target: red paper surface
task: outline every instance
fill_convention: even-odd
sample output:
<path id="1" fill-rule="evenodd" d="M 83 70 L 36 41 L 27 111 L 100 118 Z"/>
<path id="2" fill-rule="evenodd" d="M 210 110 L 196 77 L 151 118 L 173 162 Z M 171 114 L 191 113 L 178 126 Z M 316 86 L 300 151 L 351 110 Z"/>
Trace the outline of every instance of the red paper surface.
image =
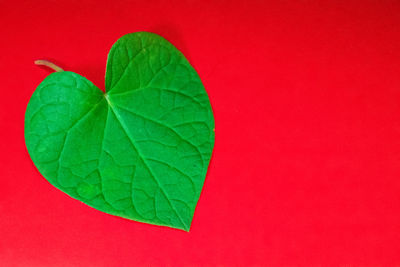
<path id="1" fill-rule="evenodd" d="M 0 266 L 197 266 L 208 265 L 231 266 L 392 266 L 400 264 L 400 1 L 154 1 L 101 1 L 97 0 L 39 1 L 2 0 L 0 4 L 0 73 L 1 77 L 0 118 L 1 128 L 0 159 Z M 190 233 L 139 223 L 104 214 L 69 197 L 49 184 L 35 168 L 25 148 L 23 130 L 25 108 L 34 89 L 51 72 L 33 65 L 34 59 L 50 59 L 65 69 L 80 73 L 103 89 L 107 54 L 112 44 L 122 35 L 137 31 L 151 31 L 164 36 L 183 52 L 197 70 L 209 95 L 215 113 L 216 129 L 215 150 Z"/>

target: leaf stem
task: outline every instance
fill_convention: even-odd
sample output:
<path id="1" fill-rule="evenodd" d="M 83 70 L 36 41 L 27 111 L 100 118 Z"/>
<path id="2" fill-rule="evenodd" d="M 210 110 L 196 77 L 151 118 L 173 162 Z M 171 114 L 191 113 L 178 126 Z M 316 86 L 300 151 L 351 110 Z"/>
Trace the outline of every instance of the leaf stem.
<path id="1" fill-rule="evenodd" d="M 49 61 L 45 60 L 36 60 L 33 62 L 37 65 L 42 65 L 52 69 L 57 72 L 61 72 L 64 71 L 62 68 Z"/>

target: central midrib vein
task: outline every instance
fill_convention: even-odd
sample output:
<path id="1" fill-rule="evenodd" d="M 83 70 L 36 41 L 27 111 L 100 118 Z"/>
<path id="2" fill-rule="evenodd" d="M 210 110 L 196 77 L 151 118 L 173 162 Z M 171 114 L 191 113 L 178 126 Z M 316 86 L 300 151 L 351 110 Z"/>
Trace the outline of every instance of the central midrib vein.
<path id="1" fill-rule="evenodd" d="M 113 112 L 124 131 L 131 143 L 134 148 L 142 160 L 144 164 L 151 174 L 168 201 L 168 202 L 185 228 L 185 229 L 189 229 L 189 228 L 184 221 L 175 207 L 171 202 L 168 195 L 163 187 L 161 183 L 157 178 L 150 166 L 146 160 L 146 159 L 142 154 L 135 142 L 131 137 L 129 134 L 129 131 L 123 120 L 116 110 L 114 109 L 112 104 L 109 99 L 107 94 L 105 94 L 105 97 L 110 107 L 112 112 Z"/>

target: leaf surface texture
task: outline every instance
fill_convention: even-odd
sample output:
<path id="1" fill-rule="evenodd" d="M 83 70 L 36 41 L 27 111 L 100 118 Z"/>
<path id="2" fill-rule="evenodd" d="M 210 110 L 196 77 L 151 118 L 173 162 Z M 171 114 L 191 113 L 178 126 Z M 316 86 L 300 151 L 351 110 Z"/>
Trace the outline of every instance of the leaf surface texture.
<path id="1" fill-rule="evenodd" d="M 197 73 L 183 55 L 171 44 L 163 38 L 155 34 L 142 32 L 124 35 L 113 46 L 109 54 L 106 71 L 106 94 L 84 77 L 72 72 L 58 72 L 50 74 L 38 87 L 32 96 L 27 108 L 25 118 L 25 137 L 28 151 L 37 168 L 49 182 L 69 195 L 103 212 L 143 222 L 189 230 L 196 205 L 202 189 L 214 143 L 214 122 L 212 110 L 207 94 Z"/>

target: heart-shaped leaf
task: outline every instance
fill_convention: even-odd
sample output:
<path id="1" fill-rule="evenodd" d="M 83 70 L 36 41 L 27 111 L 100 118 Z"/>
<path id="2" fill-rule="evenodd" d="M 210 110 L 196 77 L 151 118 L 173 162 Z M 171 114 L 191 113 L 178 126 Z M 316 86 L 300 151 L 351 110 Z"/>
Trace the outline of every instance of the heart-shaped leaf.
<path id="1" fill-rule="evenodd" d="M 30 99 L 25 116 L 25 138 L 28 151 L 36 167 L 51 184 L 71 196 L 103 212 L 143 222 L 189 230 L 196 205 L 202 189 L 214 143 L 214 122 L 213 115 L 207 94 L 197 73 L 182 54 L 170 43 L 156 34 L 140 32 L 123 36 L 113 46 L 109 54 L 106 72 L 106 90 L 105 94 L 87 79 L 72 72 L 63 71 L 50 74 L 38 87 Z"/>

